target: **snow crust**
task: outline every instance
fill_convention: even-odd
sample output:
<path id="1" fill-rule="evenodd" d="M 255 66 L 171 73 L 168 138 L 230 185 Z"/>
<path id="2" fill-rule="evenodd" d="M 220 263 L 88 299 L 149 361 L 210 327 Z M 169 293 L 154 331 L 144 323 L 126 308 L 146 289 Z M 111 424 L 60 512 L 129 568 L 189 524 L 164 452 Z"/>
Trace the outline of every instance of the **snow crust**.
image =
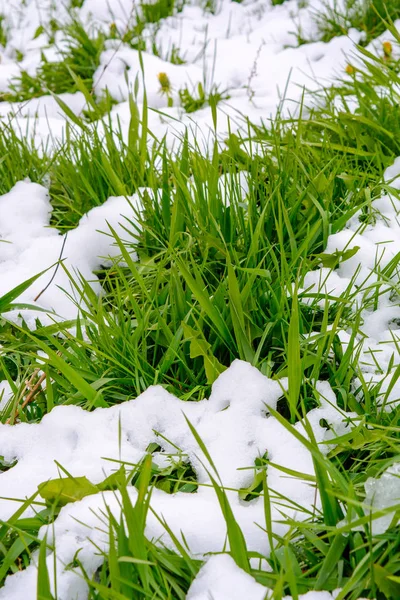
<path id="1" fill-rule="evenodd" d="M 4 409 L 13 395 L 13 392 L 11 387 L 8 381 L 1 381 L 0 384 L 0 411 Z"/>
<path id="2" fill-rule="evenodd" d="M 192 584 L 187 596 L 187 600 L 244 600 L 268 600 L 272 595 L 272 589 L 269 594 L 265 587 L 256 582 L 251 576 L 238 567 L 232 558 L 227 555 L 216 555 L 209 558 L 205 564 L 201 569 Z M 338 595 L 340 591 L 339 589 L 331 593 L 324 591 L 311 591 L 298 596 L 299 600 L 334 600 Z M 292 596 L 285 596 L 282 600 L 291 600 Z"/>
<path id="3" fill-rule="evenodd" d="M 385 470 L 379 478 L 368 478 L 365 484 L 365 488 L 366 494 L 365 503 L 371 507 L 371 512 L 384 509 L 393 509 L 386 514 L 379 518 L 372 521 L 372 531 L 374 535 L 381 534 L 387 530 L 393 521 L 398 523 L 399 519 L 394 512 L 394 507 L 397 506 L 397 512 L 400 512 L 400 462 L 397 462 Z"/>
<path id="4" fill-rule="evenodd" d="M 244 598 L 251 600 L 264 600 L 266 593 L 265 587 L 256 582 L 251 576 L 238 567 L 232 558 L 227 555 L 218 555 L 210 557 L 201 569 L 191 586 L 187 595 L 187 600 L 209 600 L 210 597 L 216 600 L 241 600 Z"/>

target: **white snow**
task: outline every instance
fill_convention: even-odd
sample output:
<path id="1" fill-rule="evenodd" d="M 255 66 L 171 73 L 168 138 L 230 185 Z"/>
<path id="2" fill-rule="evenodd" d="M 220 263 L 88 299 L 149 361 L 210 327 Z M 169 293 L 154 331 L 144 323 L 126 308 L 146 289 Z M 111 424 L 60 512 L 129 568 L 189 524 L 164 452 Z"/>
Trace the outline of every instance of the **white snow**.
<path id="1" fill-rule="evenodd" d="M 305 446 L 270 414 L 288 382 L 270 380 L 248 364 L 237 360 L 215 381 L 210 398 L 199 402 L 184 402 L 154 386 L 135 399 L 115 407 L 87 412 L 76 406 L 57 406 L 37 424 L 0 425 L 0 454 L 6 464 L 17 464 L 0 475 L 0 498 L 0 520 L 7 520 L 40 483 L 61 476 L 57 462 L 75 477 L 84 476 L 97 484 L 116 469 L 115 460 L 138 464 L 152 441 L 163 448 L 152 457 L 160 467 L 179 459 L 190 461 L 200 486 L 194 494 L 153 491 L 150 507 L 165 520 L 179 539 L 185 538 L 193 556 L 201 557 L 226 550 L 226 526 L 209 474 L 215 475 L 190 431 L 184 416 L 190 420 L 209 450 L 249 549 L 269 555 L 262 498 L 246 503 L 239 498 L 239 490 L 252 482 L 255 460 L 266 454 L 273 463 L 300 474 L 294 478 L 269 464 L 266 475 L 272 498 L 273 531 L 282 536 L 289 527 L 282 522 L 282 513 L 301 521 L 320 501 L 313 484 L 314 470 L 312 458 Z M 238 2 L 219 0 L 213 15 L 191 1 L 180 13 L 144 30 L 148 50 L 142 54 L 149 113 L 149 128 L 159 140 L 166 134 L 170 148 L 188 127 L 191 139 L 207 152 L 215 128 L 209 106 L 187 115 L 182 108 L 179 93 L 185 86 L 193 93 L 201 81 L 206 91 L 217 90 L 230 96 L 218 105 L 216 133 L 219 139 L 246 126 L 246 117 L 256 123 L 273 118 L 284 97 L 283 116 L 296 115 L 304 90 L 314 92 L 344 76 L 346 63 L 358 64 L 361 59 L 354 46 L 364 35 L 356 30 L 323 44 L 312 14 L 334 4 L 333 0 L 288 1 L 275 7 L 265 0 Z M 0 197 L 0 296 L 36 273 L 49 268 L 17 301 L 36 305 L 46 312 L 15 311 L 7 317 L 19 322 L 21 314 L 32 329 L 38 317 L 42 323 L 75 318 L 80 301 L 64 269 L 60 267 L 51 286 L 35 301 L 51 277 L 63 248 L 63 264 L 69 272 L 87 279 L 96 293 L 101 293 L 101 285 L 92 272 L 121 254 L 108 229 L 111 225 L 125 241 L 136 224 L 142 190 L 130 198 L 114 197 L 90 211 L 66 237 L 50 226 L 51 208 L 47 188 L 25 180 Z M 400 245 L 399 202 L 390 190 L 372 203 L 368 223 L 360 222 L 361 213 L 354 215 L 344 230 L 330 236 L 326 254 L 359 246 L 357 253 L 332 271 L 322 267 L 305 275 L 304 290 L 337 296 L 351 289 L 356 310 L 372 295 L 369 286 L 382 282 L 380 271 L 397 255 Z M 119 519 L 120 513 L 119 493 L 110 491 L 64 506 L 52 527 L 41 529 L 56 546 L 47 558 L 53 590 L 53 565 L 56 561 L 58 600 L 87 600 L 87 585 L 75 568 L 68 568 L 77 550 L 88 575 L 92 576 L 103 560 L 94 546 L 107 550 L 108 539 L 105 506 Z M 68 20 L 63 1 L 37 0 L 0 0 L 0 10 L 9 40 L 0 50 L 0 92 L 8 92 L 22 70 L 35 77 L 43 51 L 50 61 L 57 61 L 66 42 L 58 31 L 50 44 L 51 19 Z M 380 401 L 387 411 L 400 400 L 400 383 L 389 385 L 393 370 L 400 365 L 400 313 L 395 288 L 399 273 L 395 270 L 375 305 L 363 309 L 360 363 L 366 383 L 380 385 Z M 142 110 L 143 88 L 138 50 L 109 39 L 94 77 L 94 95 L 99 98 L 107 89 L 116 102 L 109 118 L 127 134 L 130 118 L 128 95 L 139 78 L 138 105 Z M 262 600 L 268 591 L 237 566 L 229 555 L 217 554 L 207 560 L 189 590 L 188 600 Z M 64 141 L 66 119 L 55 99 L 48 94 L 22 103 L 0 102 L 0 119 L 41 147 L 56 147 Z M 357 421 L 356 414 L 339 411 L 334 393 L 327 382 L 317 383 L 318 406 L 306 415 L 323 454 L 335 445 L 335 436 L 345 434 Z M 388 468 L 380 477 L 367 479 L 365 509 L 388 509 L 388 513 L 373 521 L 372 533 L 381 534 L 390 526 L 400 494 L 399 462 Z M 112 24 L 123 33 L 132 22 L 134 0 L 86 0 L 76 12 L 90 32 L 98 28 L 108 33 Z M 37 571 L 34 558 L 29 568 L 8 577 L 0 593 L 0 600 L 35 600 Z M 173 548 L 172 540 L 151 512 L 145 534 Z M 75 115 L 81 115 L 86 103 L 82 93 L 60 95 Z M 400 190 L 400 157 L 385 172 L 385 184 Z M 14 396 L 9 382 L 0 381 L 0 411 Z M 332 600 L 338 592 L 312 592 L 298 596 L 302 600 Z M 367 48 L 376 55 L 382 55 L 382 41 L 395 41 L 387 31 Z M 165 72 L 171 84 L 170 100 L 161 92 L 159 74 Z M 226 178 L 220 178 L 220 190 L 225 203 L 229 203 Z M 177 49 L 185 64 L 172 64 L 171 50 Z M 247 173 L 239 175 L 244 198 L 248 190 Z M 344 348 L 349 342 L 351 330 L 339 332 Z M 306 437 L 304 423 L 298 422 L 294 430 Z M 312 42 L 298 46 L 297 32 Z M 133 486 L 128 491 L 134 503 L 137 493 Z M 154 41 L 161 57 L 151 54 Z M 349 98 L 352 109 L 356 110 L 356 100 Z M 35 513 L 31 505 L 24 516 Z M 314 102 L 307 93 L 306 104 Z M 320 425 L 325 419 L 330 430 Z"/>
<path id="2" fill-rule="evenodd" d="M 4 409 L 14 394 L 12 389 L 8 381 L 4 380 L 6 381 L 0 381 L 0 411 Z"/>
<path id="3" fill-rule="evenodd" d="M 349 221 L 343 230 L 330 236 L 325 253 L 332 254 L 338 251 L 345 251 L 358 247 L 358 251 L 352 257 L 340 262 L 339 266 L 333 271 L 325 267 L 307 273 L 304 279 L 303 288 L 305 295 L 318 292 L 322 295 L 319 304 L 324 305 L 326 293 L 335 299 L 346 291 L 354 295 L 354 310 L 361 309 L 362 322 L 361 326 L 362 334 L 357 336 L 357 344 L 361 349 L 359 364 L 366 381 L 381 385 L 378 399 L 388 411 L 400 401 L 400 386 L 397 382 L 386 395 L 393 371 L 400 363 L 399 343 L 400 335 L 400 313 L 396 289 L 399 273 L 397 266 L 387 279 L 381 273 L 396 257 L 400 248 L 400 201 L 392 194 L 386 193 L 371 203 L 368 222 L 364 223 L 362 211 L 358 211 Z M 399 157 L 385 172 L 384 181 L 393 188 L 400 186 L 400 161 Z M 339 333 L 344 347 L 349 343 L 351 330 Z M 375 307 L 372 302 L 377 285 L 381 285 Z"/>
<path id="4" fill-rule="evenodd" d="M 273 597 L 273 590 L 268 590 L 263 586 L 256 582 L 253 577 L 238 567 L 232 558 L 227 555 L 215 555 L 210 557 L 201 569 L 192 584 L 187 596 L 187 600 L 244 600 L 268 600 Z M 299 600 L 334 600 L 338 595 L 340 591 L 339 589 L 331 593 L 324 591 L 311 591 L 305 594 L 298 595 Z M 285 596 L 282 600 L 292 600 L 292 596 Z"/>
<path id="5" fill-rule="evenodd" d="M 365 484 L 365 490 L 366 494 L 365 503 L 370 508 L 369 512 L 375 512 L 378 510 L 389 509 L 386 514 L 379 518 L 372 521 L 371 529 L 374 535 L 383 533 L 392 525 L 394 526 L 400 522 L 400 461 L 387 468 L 379 478 L 368 478 Z"/>
<path id="6" fill-rule="evenodd" d="M 214 600 L 243 600 L 243 598 L 250 600 L 264 600 L 266 593 L 265 587 L 256 582 L 254 578 L 238 567 L 232 558 L 228 555 L 216 555 L 209 558 L 205 564 L 201 569 L 192 584 L 187 595 L 187 600 L 208 600 L 211 598 Z"/>
<path id="7" fill-rule="evenodd" d="M 290 476 L 276 467 L 268 466 L 267 481 L 272 495 L 272 516 L 274 531 L 282 536 L 289 527 L 282 522 L 282 513 L 299 520 L 306 518 L 316 502 L 314 482 L 303 479 L 314 475 L 312 456 L 304 445 L 269 414 L 268 406 L 275 407 L 285 383 L 270 380 L 249 364 L 236 360 L 214 383 L 210 398 L 199 402 L 186 402 L 179 400 L 160 387 L 151 387 L 136 399 L 111 408 L 96 410 L 90 413 L 76 406 L 57 406 L 37 424 L 0 425 L 0 453 L 8 465 L 17 460 L 16 465 L 0 476 L 0 496 L 15 500 L 0 500 L 0 519 L 8 520 L 19 506 L 19 501 L 34 493 L 40 483 L 63 475 L 57 467 L 57 462 L 74 477 L 85 476 L 96 485 L 117 468 L 112 459 L 136 465 L 143 457 L 149 444 L 156 441 L 163 450 L 154 454 L 154 463 L 168 464 L 168 455 L 176 455 L 178 446 L 185 460 L 190 460 L 199 484 L 198 492 L 191 494 L 180 492 L 171 495 L 157 489 L 152 492 L 151 506 L 156 514 L 163 517 L 178 538 L 184 537 L 193 555 L 202 556 L 207 553 L 223 551 L 226 540 L 226 525 L 209 475 L 216 476 L 187 425 L 185 415 L 193 425 L 209 451 L 236 518 L 243 531 L 249 549 L 268 556 L 269 548 L 262 497 L 247 503 L 240 500 L 239 489 L 250 485 L 254 474 L 254 461 L 266 453 L 271 462 L 296 472 L 299 476 Z M 117 492 L 104 492 L 64 507 L 47 533 L 56 543 L 58 600 L 70 600 L 73 590 L 79 600 L 86 597 L 86 583 L 72 570 L 63 568 L 73 560 L 77 541 L 82 549 L 79 556 L 91 576 L 102 562 L 92 543 L 106 549 L 108 537 L 99 525 L 105 503 L 118 519 L 120 508 Z M 332 438 L 332 430 L 340 434 L 347 431 L 356 415 L 339 411 L 329 383 L 318 384 L 320 405 L 307 414 L 318 443 Z M 0 599 L 17 600 L 19 590 L 24 589 L 24 600 L 34 599 L 35 590 L 29 591 L 35 566 L 31 564 L 22 575 L 9 577 L 0 592 Z M 146 533 L 152 539 L 160 539 L 173 549 L 173 543 L 158 520 L 150 513 Z M 323 418 L 329 423 L 330 432 L 318 424 Z M 294 428 L 303 435 L 307 435 L 300 421 Z M 137 493 L 135 488 L 129 488 L 133 502 Z M 31 506 L 24 514 L 28 516 L 34 512 Z M 329 449 L 323 443 L 320 450 L 325 453 Z M 50 554 L 47 560 L 50 565 L 54 558 Z M 120 446 L 118 432 L 121 426 Z"/>
<path id="8" fill-rule="evenodd" d="M 187 115 L 180 106 L 179 91 L 186 87 L 196 94 L 197 82 L 203 82 L 206 92 L 217 89 L 231 97 L 218 105 L 217 132 L 222 139 L 230 129 L 246 128 L 247 117 L 256 122 L 274 117 L 281 100 L 285 95 L 284 114 L 297 114 L 304 88 L 310 91 L 320 90 L 322 85 L 328 85 L 344 73 L 348 55 L 352 53 L 363 33 L 350 29 L 349 35 L 335 38 L 328 43 L 318 41 L 319 32 L 315 24 L 314 12 L 327 10 L 324 0 L 311 0 L 306 4 L 293 0 L 274 7 L 264 0 L 237 3 L 227 0 L 217 0 L 215 15 L 205 10 L 195 2 L 186 4 L 180 13 L 162 20 L 157 27 L 149 23 L 143 33 L 148 49 L 143 53 L 144 75 L 150 109 L 162 110 L 162 114 L 150 111 L 150 129 L 159 140 L 168 131 L 168 142 L 172 147 L 176 137 L 188 126 L 194 139 L 201 138 L 205 146 L 213 125 L 210 108 L 206 107 Z M 22 69 L 34 76 L 39 65 L 41 51 L 52 61 L 60 60 L 59 52 L 65 43 L 57 31 L 55 45 L 49 45 L 49 24 L 52 18 L 67 20 L 62 3 L 53 4 L 50 0 L 30 1 L 24 10 L 17 10 L 19 2 L 0 2 L 0 12 L 5 18 L 4 25 L 8 30 L 9 41 L 0 53 L 0 90 L 7 91 Z M 94 79 L 94 93 L 100 97 L 106 88 L 119 104 L 111 111 L 116 126 L 118 116 L 126 133 L 130 118 L 127 103 L 128 92 L 138 75 L 140 81 L 138 102 L 140 109 L 143 93 L 138 51 L 115 40 L 108 40 Z M 20 134 L 32 137 L 37 146 L 53 144 L 63 141 L 65 118 L 51 99 L 47 102 L 37 99 L 21 104 L 3 104 L 1 114 L 17 115 L 11 122 Z M 86 25 L 89 32 L 99 28 L 109 35 L 111 23 L 122 34 L 132 27 L 137 4 L 132 0 L 114 2 L 86 0 L 76 14 Z M 160 93 L 159 73 L 166 73 L 171 83 L 173 107 L 168 106 L 167 96 Z M 177 49 L 185 64 L 174 64 L 170 61 L 172 49 Z M 78 114 L 82 98 L 66 98 Z M 297 32 L 312 42 L 298 46 Z M 31 124 L 27 127 L 25 121 L 36 117 L 34 131 Z M 16 49 L 24 54 L 22 61 L 17 62 Z M 162 58 L 151 52 L 154 43 Z M 40 24 L 45 30 L 34 39 Z"/>
<path id="9" fill-rule="evenodd" d="M 129 198 L 121 197 L 113 197 L 101 206 L 94 208 L 80 220 L 78 227 L 68 233 L 66 240 L 55 228 L 50 227 L 51 207 L 47 189 L 28 180 L 16 184 L 10 192 L 0 197 L 0 212 L 2 216 L 0 224 L 0 296 L 36 274 L 51 267 L 18 298 L 18 302 L 30 304 L 54 313 L 51 317 L 45 313 L 28 310 L 8 312 L 8 318 L 18 319 L 21 312 L 29 326 L 34 327 L 36 317 L 43 323 L 49 323 L 59 318 L 72 319 L 76 318 L 79 299 L 66 271 L 60 266 L 50 287 L 35 301 L 36 297 L 51 279 L 64 242 L 65 244 L 62 256 L 64 268 L 76 277 L 82 276 L 88 280 L 95 291 L 100 294 L 101 286 L 93 272 L 102 265 L 110 264 L 109 258 L 121 255 L 119 248 L 110 231 L 110 226 L 114 229 L 123 241 L 134 241 L 128 232 L 134 234 L 140 202 L 138 193 Z"/>

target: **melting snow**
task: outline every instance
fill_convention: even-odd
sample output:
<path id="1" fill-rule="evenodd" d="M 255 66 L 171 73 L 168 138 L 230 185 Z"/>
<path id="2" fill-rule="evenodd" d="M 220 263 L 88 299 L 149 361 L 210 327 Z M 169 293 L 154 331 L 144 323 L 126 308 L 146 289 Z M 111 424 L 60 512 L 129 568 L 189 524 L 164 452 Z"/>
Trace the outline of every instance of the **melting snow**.
<path id="1" fill-rule="evenodd" d="M 168 132 L 168 142 L 173 145 L 177 136 L 188 128 L 192 138 L 206 146 L 214 127 L 209 107 L 187 114 L 180 107 L 179 90 L 187 87 L 191 92 L 196 91 L 198 81 L 202 82 L 208 92 L 215 88 L 229 95 L 229 99 L 218 105 L 218 133 L 223 137 L 230 130 L 247 127 L 247 117 L 256 122 L 274 117 L 283 97 L 287 97 L 284 107 L 285 114 L 297 114 L 304 90 L 315 91 L 343 76 L 348 56 L 353 53 L 362 36 L 361 32 L 350 30 L 349 35 L 335 38 L 328 43 L 319 42 L 314 14 L 328 9 L 325 0 L 309 0 L 306 7 L 295 0 L 288 1 L 279 6 L 272 6 L 264 0 L 236 3 L 229 0 L 217 0 L 215 14 L 207 13 L 198 5 L 190 3 L 178 14 L 163 20 L 157 28 L 150 23 L 143 33 L 151 47 L 153 38 L 162 58 L 144 51 L 143 60 L 149 108 L 162 110 L 162 114 L 149 110 L 149 128 L 159 140 Z M 55 3 L 50 0 L 28 0 L 22 12 L 18 0 L 0 0 L 0 12 L 5 18 L 4 25 L 8 30 L 9 41 L 4 49 L 0 49 L 0 91 L 8 92 L 13 79 L 23 70 L 34 76 L 40 64 L 41 51 L 49 61 L 60 61 L 60 51 L 65 45 L 61 32 L 56 33 L 55 44 L 49 46 L 48 37 L 43 33 L 35 38 L 39 24 L 48 28 L 51 18 L 67 20 L 62 3 Z M 138 51 L 116 40 L 109 40 L 101 57 L 100 65 L 94 77 L 95 92 L 100 98 L 106 87 L 119 104 L 110 112 L 114 125 L 120 122 L 124 131 L 128 131 L 130 116 L 127 99 L 129 87 L 133 87 L 137 75 L 141 79 Z M 33 138 L 37 146 L 55 144 L 64 138 L 65 115 L 51 97 L 13 104 L 3 103 L 0 114 L 15 115 L 10 122 L 20 134 Z M 98 27 L 109 33 L 111 22 L 122 35 L 132 21 L 136 3 L 126 0 L 111 3 L 105 0 L 86 0 L 77 13 L 89 30 Z M 171 83 L 173 106 L 169 108 L 167 96 L 160 93 L 158 73 L 166 73 Z M 77 115 L 82 112 L 82 94 L 65 94 L 61 97 Z M 173 64 L 170 59 L 174 47 L 186 64 Z M 297 35 L 314 42 L 298 47 Z M 23 54 L 23 61 L 17 62 L 17 51 Z M 140 85 L 138 101 L 141 105 L 142 89 Z"/>
<path id="2" fill-rule="evenodd" d="M 400 461 L 387 469 L 384 472 L 378 479 L 374 478 L 370 478 L 366 481 L 365 486 L 366 495 L 365 504 L 371 507 L 372 511 L 392 508 L 392 510 L 385 515 L 372 521 L 372 531 L 374 535 L 381 534 L 387 530 L 393 521 L 399 523 L 400 499 Z M 394 512 L 394 506 L 397 506 L 397 518 Z"/>

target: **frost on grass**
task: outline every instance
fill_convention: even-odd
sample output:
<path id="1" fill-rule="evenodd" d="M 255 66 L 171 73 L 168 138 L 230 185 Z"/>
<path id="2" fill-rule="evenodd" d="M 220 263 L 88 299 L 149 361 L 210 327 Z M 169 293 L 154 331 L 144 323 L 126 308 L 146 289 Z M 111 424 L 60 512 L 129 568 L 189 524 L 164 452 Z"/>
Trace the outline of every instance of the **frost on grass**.
<path id="1" fill-rule="evenodd" d="M 165 521 L 180 540 L 185 539 L 192 555 L 201 557 L 210 552 L 223 552 L 226 542 L 226 525 L 209 475 L 217 476 L 187 425 L 187 419 L 194 426 L 211 456 L 236 518 L 245 536 L 248 549 L 268 556 L 269 550 L 262 496 L 250 502 L 240 501 L 239 490 L 250 485 L 254 476 L 255 460 L 265 455 L 276 467 L 268 465 L 267 480 L 272 499 L 272 518 L 274 532 L 282 536 L 289 528 L 282 520 L 283 515 L 300 520 L 308 518 L 319 501 L 313 482 L 314 470 L 312 456 L 301 442 L 269 413 L 269 408 L 275 408 L 286 383 L 270 380 L 246 362 L 236 361 L 215 381 L 210 398 L 199 402 L 180 401 L 160 387 L 151 387 L 136 399 L 114 407 L 87 412 L 75 406 L 56 407 L 37 424 L 0 425 L 0 452 L 6 462 L 15 465 L 0 476 L 0 496 L 24 499 L 34 493 L 40 483 L 64 475 L 56 465 L 61 466 L 74 477 L 85 476 L 95 485 L 116 469 L 115 460 L 131 464 L 138 464 L 153 441 L 162 448 L 153 454 L 154 463 L 164 466 L 178 455 L 193 466 L 199 486 L 197 492 L 168 494 L 155 488 L 151 498 L 151 509 Z M 49 541 L 55 543 L 58 599 L 86 598 L 87 586 L 76 569 L 64 568 L 73 561 L 78 545 L 80 559 L 87 573 L 92 576 L 103 561 L 94 546 L 107 550 L 108 531 L 104 516 L 107 506 L 119 521 L 120 513 L 119 493 L 111 491 L 87 497 L 64 507 L 47 533 Z M 354 414 L 340 412 L 329 384 L 325 382 L 317 385 L 319 406 L 307 414 L 317 442 L 325 442 L 347 431 Z M 24 600 L 35 599 L 36 566 L 32 563 L 24 573 L 10 576 L 0 594 L 1 599 L 19 600 L 23 589 Z M 151 511 L 146 526 L 146 536 L 173 548 L 172 540 Z M 7 521 L 19 506 L 17 500 L 4 500 L 0 500 L 0 519 Z M 293 430 L 306 436 L 303 423 L 298 421 Z M 137 496 L 136 488 L 130 486 L 129 490 L 133 503 Z M 47 559 L 50 574 L 54 557 L 52 553 Z M 329 445 L 322 444 L 320 450 L 327 453 Z M 26 510 L 26 517 L 34 513 L 32 506 Z M 330 429 L 320 426 L 321 421 Z"/>

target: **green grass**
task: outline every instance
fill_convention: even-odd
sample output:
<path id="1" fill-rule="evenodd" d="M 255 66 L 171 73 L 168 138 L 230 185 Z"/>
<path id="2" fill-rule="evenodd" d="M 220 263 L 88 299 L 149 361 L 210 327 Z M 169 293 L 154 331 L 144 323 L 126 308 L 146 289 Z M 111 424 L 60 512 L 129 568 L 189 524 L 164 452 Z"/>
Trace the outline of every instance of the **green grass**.
<path id="1" fill-rule="evenodd" d="M 147 2 L 142 1 L 133 7 L 127 26 L 124 30 L 119 30 L 114 22 L 111 23 L 109 32 L 107 36 L 111 39 L 117 39 L 135 49 L 145 51 L 151 51 L 155 56 L 160 56 L 160 51 L 156 45 L 156 34 L 161 24 L 162 20 L 172 16 L 182 11 L 185 5 L 185 0 L 159 0 L 156 2 Z M 178 56 L 172 56 L 171 62 L 177 61 L 177 64 L 181 64 Z M 147 36 L 142 35 L 146 32 Z"/>
<path id="2" fill-rule="evenodd" d="M 41 62 L 35 76 L 29 75 L 26 71 L 22 71 L 20 77 L 15 78 L 10 87 L 12 91 L 2 94 L 1 99 L 10 102 L 22 102 L 52 92 L 58 94 L 67 92 L 72 93 L 78 91 L 74 75 L 81 80 L 90 91 L 93 85 L 93 76 L 99 65 L 100 55 L 104 48 L 104 36 L 99 33 L 94 37 L 90 37 L 82 24 L 75 20 L 64 28 L 63 32 L 65 37 L 66 48 L 60 51 L 61 56 L 59 62 L 48 61 L 42 52 Z"/>
<path id="3" fill-rule="evenodd" d="M 191 113 L 201 109 L 205 106 L 214 104 L 216 106 L 220 101 L 230 99 L 226 92 L 219 92 L 217 87 L 213 86 L 209 93 L 205 92 L 203 85 L 199 83 L 196 90 L 191 91 L 186 87 L 178 91 L 181 105 L 186 113 Z"/>
<path id="4" fill-rule="evenodd" d="M 77 78 L 96 99 L 93 88 L 93 76 L 98 67 L 106 39 L 115 39 L 136 49 L 142 50 L 151 49 L 157 56 L 159 53 L 155 44 L 155 35 L 162 20 L 182 10 L 186 2 L 179 0 L 161 0 L 149 3 L 143 2 L 132 11 L 125 31 L 119 31 L 115 23 L 111 23 L 108 34 L 97 31 L 87 32 L 84 24 L 77 19 L 74 9 L 82 7 L 82 0 L 74 0 L 70 5 L 70 21 L 65 26 L 52 19 L 47 28 L 40 24 L 34 37 L 46 33 L 50 46 L 55 46 L 55 33 L 63 31 L 63 44 L 58 61 L 49 61 L 42 51 L 41 62 L 34 76 L 23 70 L 20 75 L 14 78 L 10 86 L 10 91 L 0 93 L 0 101 L 23 102 L 50 93 L 60 94 L 81 91 Z M 2 16 L 0 14 L 0 45 L 7 46 L 7 29 Z M 144 30 L 152 27 L 151 42 L 146 42 L 143 35 Z M 172 62 L 182 63 L 175 49 L 170 57 Z M 24 57 L 20 54 L 19 61 Z"/>
<path id="5" fill-rule="evenodd" d="M 188 402 L 208 397 L 213 380 L 237 357 L 250 362 L 270 378 L 289 378 L 289 392 L 283 395 L 273 416 L 308 448 L 314 460 L 316 486 L 321 494 L 322 510 L 302 521 L 292 521 L 285 537 L 274 536 L 268 572 L 250 566 L 247 549 L 217 476 L 208 464 L 226 522 L 232 558 L 262 584 L 274 589 L 274 599 L 314 590 L 344 588 L 339 600 L 354 600 L 359 597 L 396 600 L 399 596 L 399 525 L 376 537 L 371 532 L 370 517 L 363 514 L 364 484 L 368 477 L 377 477 L 400 456 L 400 408 L 382 410 L 379 385 L 367 385 L 358 361 L 357 335 L 362 331 L 362 312 L 351 289 L 337 298 L 301 291 L 305 274 L 322 262 L 334 269 L 353 249 L 337 255 L 325 255 L 328 236 L 343 229 L 348 219 L 361 207 L 366 223 L 374 221 L 370 202 L 381 195 L 383 170 L 400 154 L 398 62 L 374 57 L 364 49 L 355 73 L 344 82 L 320 93 L 325 105 L 292 122 L 279 118 L 261 128 L 248 124 L 247 134 L 229 136 L 224 146 L 216 144 L 210 158 L 203 157 L 198 146 L 184 138 L 178 151 L 171 156 L 163 140 L 156 140 L 147 127 L 147 106 L 139 116 L 133 97 L 128 142 L 104 117 L 105 137 L 83 114 L 72 122 L 65 142 L 52 154 L 38 155 L 7 126 L 0 131 L 0 193 L 5 193 L 17 181 L 27 176 L 38 182 L 48 181 L 53 210 L 52 224 L 63 230 L 76 226 L 80 216 L 112 195 L 131 195 L 144 185 L 159 194 L 141 193 L 144 211 L 137 215 L 139 227 L 126 223 L 133 242 L 127 244 L 115 235 L 123 260 L 99 272 L 105 294 L 98 299 L 86 281 L 73 281 L 87 302 L 77 321 L 38 328 L 34 333 L 0 318 L 0 378 L 14 382 L 15 396 L 0 418 L 14 422 L 24 397 L 24 383 L 39 367 L 46 373 L 47 386 L 18 416 L 20 421 L 35 423 L 55 406 L 74 403 L 89 410 L 125 402 L 156 382 Z M 194 493 L 198 487 L 195 473 L 181 455 L 170 468 L 159 470 L 150 461 L 156 447 L 148 447 L 148 457 L 118 487 L 126 521 L 118 521 L 109 513 L 109 551 L 103 553 L 104 563 L 89 584 L 89 599 L 183 598 L 201 565 L 176 539 L 174 552 L 145 537 L 145 523 L 153 486 L 169 493 Z M 53 521 L 59 508 L 41 504 L 34 520 L 21 517 L 22 510 L 0 528 L 0 586 L 7 574 L 27 567 L 33 550 L 39 549 L 39 585 L 42 597 L 50 598 L 45 564 L 46 540 L 38 542 L 39 525 Z M 319 403 L 316 383 L 321 380 L 330 382 L 341 409 L 358 414 L 350 431 L 336 440 L 336 447 L 324 457 L 309 431 L 309 441 L 292 426 Z M 267 484 L 269 457 L 264 455 L 252 468 L 255 476 L 249 488 L 237 491 L 246 502 L 264 495 L 266 534 L 272 541 L 269 500 L 277 500 Z M 363 308 L 373 308 L 389 277 L 396 293 L 397 256 L 374 287 L 367 281 L 356 291 L 364 296 Z M 90 77 L 74 70 L 73 84 L 90 95 Z M 344 352 L 337 335 L 342 328 L 351 332 L 350 348 Z M 240 191 L 240 172 L 247 172 L 249 191 L 245 198 Z M 134 505 L 126 489 L 133 484 L 140 492 Z M 348 108 L 349 97 L 355 97 L 359 107 L 352 113 Z M 38 362 L 38 349 L 48 353 L 44 365 Z M 87 99 L 96 118 L 103 112 Z M 133 262 L 127 250 L 135 250 L 140 260 Z M 0 298 L 6 309 L 14 298 Z M 399 373 L 394 369 L 389 374 L 395 383 Z M 378 32 L 369 25 L 370 37 Z M 342 100 L 340 110 L 333 103 Z"/>
<path id="6" fill-rule="evenodd" d="M 364 39 L 362 43 L 366 45 L 385 31 L 387 27 L 385 21 L 394 21 L 400 17 L 400 7 L 397 0 L 346 0 L 344 8 L 332 7 L 327 4 L 317 15 L 316 20 L 319 26 L 320 33 L 322 34 L 322 41 L 328 42 L 334 37 L 347 34 L 350 28 L 355 28 L 364 32 Z"/>
<path id="7" fill-rule="evenodd" d="M 4 23 L 4 16 L 0 14 L 0 45 L 4 47 L 5 48 L 7 44 L 8 36 L 7 28 L 5 24 Z"/>
<path id="8" fill-rule="evenodd" d="M 51 161 L 47 155 L 42 155 L 29 143 L 21 138 L 12 126 L 11 122 L 7 124 L 3 120 L 0 136 L 0 194 L 8 193 L 13 186 L 19 181 L 27 177 L 34 182 L 43 182 Z"/>

